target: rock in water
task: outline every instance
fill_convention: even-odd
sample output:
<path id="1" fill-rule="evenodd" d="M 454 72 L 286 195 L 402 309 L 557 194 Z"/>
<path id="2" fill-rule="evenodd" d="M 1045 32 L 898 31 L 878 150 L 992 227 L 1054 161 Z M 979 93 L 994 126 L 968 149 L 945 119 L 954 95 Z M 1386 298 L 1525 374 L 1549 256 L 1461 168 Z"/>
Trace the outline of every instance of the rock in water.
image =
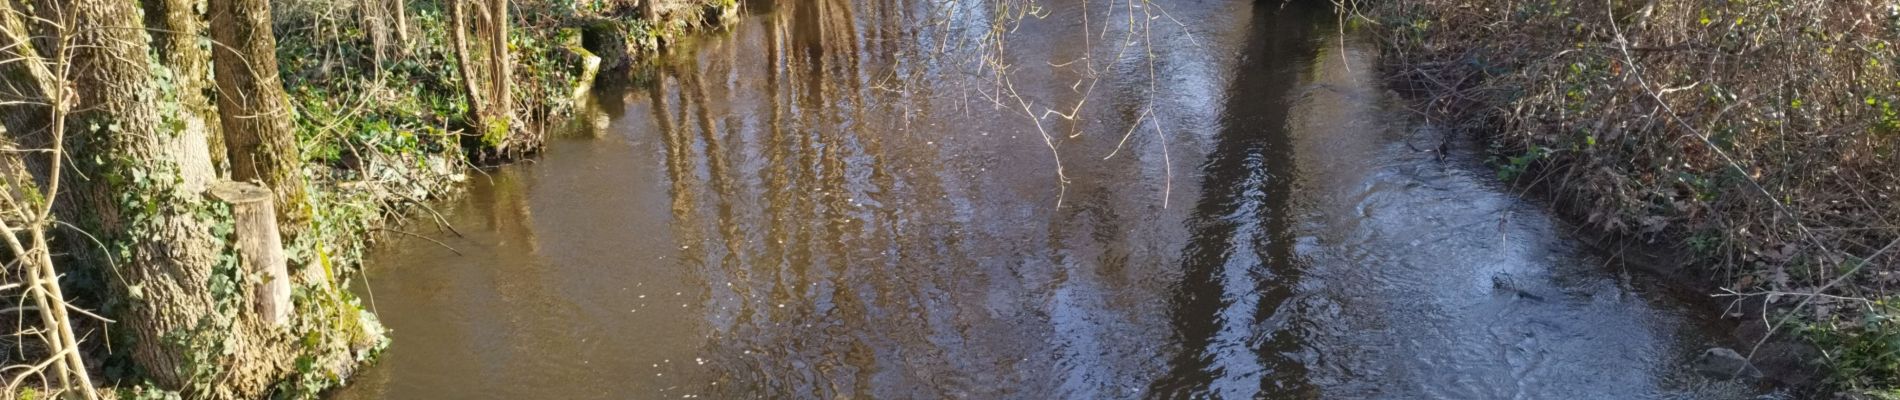
<path id="1" fill-rule="evenodd" d="M 1533 293 L 1525 289 L 1517 282 L 1515 277 L 1507 273 L 1501 273 L 1492 277 L 1493 289 L 1510 294 L 1514 294 L 1519 298 L 1535 301 L 1545 301 L 1544 297 Z"/>
<path id="2" fill-rule="evenodd" d="M 1719 379 L 1733 379 L 1745 377 L 1756 379 L 1762 378 L 1762 374 L 1748 359 L 1732 349 L 1716 347 L 1704 351 L 1692 362 L 1692 366 L 1697 372 L 1709 377 Z"/>

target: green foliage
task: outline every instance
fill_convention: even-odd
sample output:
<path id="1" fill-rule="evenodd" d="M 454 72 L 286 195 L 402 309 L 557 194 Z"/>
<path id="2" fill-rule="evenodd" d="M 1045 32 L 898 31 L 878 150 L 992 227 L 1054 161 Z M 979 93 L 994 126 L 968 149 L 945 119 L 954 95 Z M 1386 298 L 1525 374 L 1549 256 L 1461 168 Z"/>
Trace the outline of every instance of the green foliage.
<path id="1" fill-rule="evenodd" d="M 159 130 L 164 133 L 171 134 L 182 132 L 187 128 L 186 116 L 190 115 L 190 111 L 179 100 L 179 77 L 153 53 L 148 55 L 148 68 L 153 78 L 153 86 L 158 92 L 157 103 L 161 120 L 161 126 Z"/>
<path id="2" fill-rule="evenodd" d="M 1498 178 L 1503 181 L 1510 182 L 1515 182 L 1531 169 L 1535 163 L 1548 157 L 1551 153 L 1547 148 L 1534 147 L 1519 155 L 1506 157 L 1504 162 L 1496 163 Z"/>
<path id="3" fill-rule="evenodd" d="M 116 394 L 118 399 L 125 400 L 182 400 L 183 397 L 178 392 L 159 389 L 149 384 L 143 383 L 128 387 L 124 387 L 119 389 Z"/>
<path id="4" fill-rule="evenodd" d="M 225 372 L 223 359 L 229 355 L 231 349 L 227 348 L 231 330 L 248 297 L 241 283 L 247 278 L 241 275 L 233 231 L 233 220 L 228 205 L 216 202 L 198 201 L 189 204 L 198 220 L 211 222 L 209 232 L 220 251 L 211 271 L 209 282 L 214 308 L 212 313 L 203 316 L 189 328 L 163 333 L 159 338 L 174 348 L 185 350 L 179 375 L 188 377 L 188 389 L 195 391 L 207 391 L 213 388 Z M 148 232 L 147 228 L 139 227 L 136 232 Z"/>
<path id="5" fill-rule="evenodd" d="M 657 31 L 655 26 L 647 21 L 635 19 L 622 24 L 623 29 L 628 41 L 638 48 L 650 50 L 658 48 L 661 36 L 661 32 Z"/>
<path id="6" fill-rule="evenodd" d="M 347 292 L 311 286 L 299 288 L 293 292 L 293 302 L 299 306 L 291 325 L 296 334 L 299 353 L 295 360 L 293 379 L 278 384 L 273 397 L 279 399 L 319 399 L 323 391 L 346 383 L 347 377 L 340 374 L 336 366 L 363 363 L 386 348 L 388 341 L 381 333 L 380 325 L 371 314 L 364 312 L 359 300 Z M 328 349 L 341 345 L 352 349 L 361 348 L 366 350 L 353 357 L 347 357 Z"/>
<path id="7" fill-rule="evenodd" d="M 1863 102 L 1872 109 L 1876 116 L 1873 126 L 1876 132 L 1887 135 L 1900 133 L 1900 111 L 1896 111 L 1892 100 L 1888 98 L 1879 96 L 1867 96 Z"/>
<path id="8" fill-rule="evenodd" d="M 1700 255 L 1707 255 L 1712 254 L 1719 249 L 1723 241 L 1722 232 L 1709 229 L 1705 229 L 1697 232 L 1689 237 L 1687 243 L 1690 247 L 1690 249 Z"/>
<path id="9" fill-rule="evenodd" d="M 1832 369 L 1831 381 L 1848 388 L 1892 391 L 1900 382 L 1900 306 L 1889 299 L 1868 304 L 1868 311 L 1857 315 L 1831 315 L 1817 319 L 1798 330 L 1808 339 L 1829 352 L 1824 360 Z"/>

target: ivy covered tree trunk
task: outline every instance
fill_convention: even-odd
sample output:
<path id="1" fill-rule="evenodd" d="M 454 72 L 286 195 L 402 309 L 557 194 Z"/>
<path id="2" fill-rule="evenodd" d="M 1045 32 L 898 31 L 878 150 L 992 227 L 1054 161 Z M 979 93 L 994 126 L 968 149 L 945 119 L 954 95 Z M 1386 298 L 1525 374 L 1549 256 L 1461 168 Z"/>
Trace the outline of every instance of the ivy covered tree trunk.
<path id="1" fill-rule="evenodd" d="M 130 342 L 113 342 L 114 351 L 129 351 L 132 361 L 158 385 L 185 391 L 191 398 L 259 398 L 289 372 L 292 337 L 261 324 L 253 313 L 238 312 L 245 303 L 243 293 L 253 290 L 229 256 L 225 211 L 206 200 L 205 191 L 214 174 L 208 160 L 190 160 L 186 148 L 207 146 L 202 141 L 194 143 L 178 129 L 177 98 L 176 89 L 154 78 L 151 54 L 135 0 L 73 0 L 71 25 L 76 118 L 72 119 L 68 150 L 78 173 L 68 182 L 72 207 L 63 207 L 64 218 L 99 236 L 105 251 L 93 252 L 85 245 L 72 250 L 88 252 L 89 265 L 110 270 L 101 273 L 118 303 L 109 310 L 118 318 L 113 330 L 130 336 Z"/>
<path id="2" fill-rule="evenodd" d="M 293 238 L 308 219 L 309 210 L 305 203 L 305 187 L 300 170 L 302 160 L 290 114 L 289 101 L 279 77 L 269 0 L 209 0 L 212 38 L 217 42 L 213 56 L 219 91 L 218 106 L 226 141 L 232 180 L 246 182 L 258 181 L 273 189 L 276 196 L 279 223 L 287 238 Z"/>
<path id="3" fill-rule="evenodd" d="M 209 48 L 203 41 L 207 23 L 203 10 L 203 0 L 143 0 L 148 30 L 152 38 L 152 47 L 169 73 L 169 78 L 176 90 L 181 122 L 188 141 L 208 143 L 206 147 L 189 149 L 194 152 L 205 152 L 205 156 L 192 155 L 189 159 L 209 159 L 214 171 L 227 163 L 225 145 L 220 128 L 217 111 L 207 94 L 213 88 L 210 79 L 211 64 Z"/>

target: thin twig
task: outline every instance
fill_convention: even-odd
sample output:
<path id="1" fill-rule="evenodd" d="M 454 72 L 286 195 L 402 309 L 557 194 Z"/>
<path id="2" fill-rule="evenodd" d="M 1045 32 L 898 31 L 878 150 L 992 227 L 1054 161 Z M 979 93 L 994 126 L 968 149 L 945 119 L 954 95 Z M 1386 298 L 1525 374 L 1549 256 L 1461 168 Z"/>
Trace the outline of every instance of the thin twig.
<path id="1" fill-rule="evenodd" d="M 410 232 L 389 228 L 377 228 L 377 230 L 387 231 L 427 240 L 453 252 L 459 256 L 465 256 L 465 254 L 458 250 L 438 240 L 422 235 Z"/>

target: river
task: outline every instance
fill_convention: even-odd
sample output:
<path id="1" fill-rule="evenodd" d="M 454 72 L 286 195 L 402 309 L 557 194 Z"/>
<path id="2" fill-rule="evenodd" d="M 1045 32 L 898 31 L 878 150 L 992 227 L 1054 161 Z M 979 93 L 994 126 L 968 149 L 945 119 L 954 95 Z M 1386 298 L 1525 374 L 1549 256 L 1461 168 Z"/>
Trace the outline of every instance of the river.
<path id="1" fill-rule="evenodd" d="M 1034 8 L 1005 8 L 1020 1 L 816 0 L 755 7 L 733 29 L 684 42 L 645 83 L 601 87 L 578 132 L 552 141 L 543 158 L 472 175 L 468 195 L 436 206 L 453 230 L 419 222 L 409 227 L 432 240 L 396 237 L 370 256 L 358 288 L 396 340 L 380 361 L 334 395 L 336 399 L 937 398 L 1737 399 L 1763 396 L 1761 387 L 1700 377 L 1684 367 L 1703 348 L 1727 345 L 1712 311 L 1575 239 L 1574 230 L 1499 181 L 1479 161 L 1482 153 L 1420 123 L 1380 85 L 1375 43 L 1342 27 L 1330 8 L 1265 1 L 1104 2 L 1039 0 Z"/>

